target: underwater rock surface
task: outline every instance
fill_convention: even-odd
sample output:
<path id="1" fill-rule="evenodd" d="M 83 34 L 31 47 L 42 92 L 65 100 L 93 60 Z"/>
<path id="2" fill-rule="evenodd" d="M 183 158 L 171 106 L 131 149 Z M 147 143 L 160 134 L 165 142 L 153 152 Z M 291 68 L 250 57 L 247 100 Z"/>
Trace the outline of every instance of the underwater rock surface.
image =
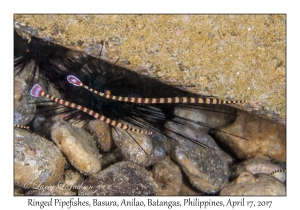
<path id="1" fill-rule="evenodd" d="M 82 174 L 90 175 L 99 172 L 101 169 L 101 162 L 100 160 L 101 156 L 97 148 L 92 136 L 86 131 L 82 129 L 73 126 L 67 122 L 62 121 L 55 123 L 52 127 L 51 136 L 53 140 L 56 144 L 66 156 L 72 165 L 79 170 Z"/>
<path id="2" fill-rule="evenodd" d="M 220 195 L 222 196 L 226 196 L 230 195 L 235 196 L 260 195 L 286 195 L 286 187 L 283 183 L 276 179 L 269 180 L 265 185 L 265 180 L 269 177 L 265 174 L 258 174 L 257 176 L 253 176 L 252 174 L 245 172 L 247 173 L 242 173 L 239 177 L 228 186 L 221 190 Z"/>
<path id="3" fill-rule="evenodd" d="M 134 163 L 126 161 L 122 161 L 124 162 L 117 163 L 103 170 L 98 173 L 91 176 L 83 182 L 83 189 L 78 190 L 78 195 L 83 196 L 83 195 L 94 196 L 147 196 L 156 195 L 156 184 L 154 180 L 150 176 L 146 169 Z"/>
<path id="4" fill-rule="evenodd" d="M 65 160 L 60 150 L 51 142 L 46 139 L 22 129 L 15 128 L 14 131 L 14 184 L 21 187 L 25 189 L 33 189 L 40 188 L 48 186 L 55 185 L 63 179 Z"/>
<path id="5" fill-rule="evenodd" d="M 246 159 L 254 157 L 263 156 L 268 157 L 272 159 L 277 162 L 282 162 L 286 161 L 286 129 L 284 125 L 270 121 L 270 120 L 242 111 L 238 110 L 238 116 L 234 123 L 222 129 L 222 130 L 228 133 L 221 132 L 216 131 L 216 138 L 226 145 L 229 149 L 233 151 L 236 156 L 241 159 Z M 248 139 L 244 140 L 236 136 L 228 135 L 229 134 L 233 134 Z"/>
<path id="6" fill-rule="evenodd" d="M 191 128 L 170 122 L 168 122 L 166 127 L 171 130 L 180 131 L 184 135 L 194 139 L 197 139 L 198 141 L 207 145 L 212 148 L 204 148 L 184 138 L 177 136 L 172 133 L 169 134 L 174 138 L 175 144 L 171 152 L 171 156 L 181 167 L 184 172 L 188 177 L 192 185 L 197 188 L 197 189 L 207 193 L 213 193 L 218 191 L 228 184 L 229 170 L 230 156 L 228 155 L 219 148 L 214 141 L 209 135 L 200 132 L 193 128 Z"/>

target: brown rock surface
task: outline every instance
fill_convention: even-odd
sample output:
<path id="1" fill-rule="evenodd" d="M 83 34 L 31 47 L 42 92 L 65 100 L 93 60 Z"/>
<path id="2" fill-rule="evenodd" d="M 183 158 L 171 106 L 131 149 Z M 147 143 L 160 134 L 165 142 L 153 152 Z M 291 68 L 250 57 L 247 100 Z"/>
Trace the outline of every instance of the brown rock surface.
<path id="1" fill-rule="evenodd" d="M 254 176 L 249 173 L 242 173 L 239 177 L 228 186 L 221 190 L 220 195 L 223 196 L 232 195 L 236 196 L 255 195 L 286 195 L 286 187 L 283 183 L 276 179 L 269 180 L 265 185 L 265 180 L 267 179 L 268 175 L 264 174 L 260 174 L 256 176 Z"/>
<path id="2" fill-rule="evenodd" d="M 48 186 L 55 185 L 63 179 L 65 160 L 62 154 L 58 148 L 51 142 L 37 135 L 31 133 L 23 129 L 15 128 L 14 137 L 14 181 L 15 185 L 19 186 L 26 189 L 35 189 L 40 188 L 44 186 Z"/>
<path id="3" fill-rule="evenodd" d="M 282 124 L 276 123 L 264 118 L 254 115 L 248 113 L 243 111 L 239 111 L 238 114 L 239 115 L 236 120 L 233 124 L 221 130 L 228 133 L 216 132 L 216 136 L 221 142 L 234 151 L 238 158 L 242 159 L 246 159 L 254 157 L 263 156 L 268 157 L 277 162 L 286 162 L 286 128 Z M 229 134 L 234 134 L 249 140 L 244 140 L 236 136 L 228 135 Z"/>
<path id="4" fill-rule="evenodd" d="M 112 137 L 114 141 L 119 148 L 122 152 L 123 155 L 126 160 L 131 161 L 144 166 L 148 166 L 150 163 L 151 154 L 153 149 L 153 146 L 150 138 L 149 135 L 148 135 L 141 133 L 129 131 L 126 131 L 122 129 L 112 129 Z"/>
<path id="5" fill-rule="evenodd" d="M 124 161 L 119 163 L 115 164 L 104 170 L 96 174 L 92 175 L 86 180 L 84 182 L 80 191 L 79 189 L 78 195 L 82 196 L 84 195 L 95 196 L 139 196 L 156 195 L 156 184 L 147 171 L 142 167 L 136 164 L 131 162 Z"/>
<path id="6" fill-rule="evenodd" d="M 253 175 L 262 173 L 269 174 L 274 171 L 279 170 L 283 170 L 283 168 L 273 163 L 269 160 L 265 158 L 252 158 L 244 161 L 237 166 L 237 173 L 240 174 L 244 172 L 248 172 L 252 174 Z M 276 174 L 272 175 L 282 182 L 284 182 L 286 178 L 285 173 L 274 173 Z"/>
<path id="7" fill-rule="evenodd" d="M 53 140 L 56 144 L 66 156 L 72 165 L 76 168 L 82 173 L 88 175 L 96 173 L 101 170 L 101 162 L 100 160 L 101 156 L 98 151 L 95 143 L 92 136 L 86 131 L 82 129 L 73 126 L 67 122 L 62 121 L 55 123 L 52 127 L 51 136 Z"/>
<path id="8" fill-rule="evenodd" d="M 180 169 L 180 167 L 171 160 L 169 156 L 167 156 L 153 167 L 153 177 L 158 185 L 158 190 L 157 194 L 158 196 L 167 195 L 171 196 L 172 195 L 178 195 L 179 192 L 181 187 L 182 181 L 182 177 Z"/>
<path id="9" fill-rule="evenodd" d="M 31 190 L 25 193 L 25 196 L 73 196 L 77 193 L 70 190 L 62 189 L 55 187 L 52 189 L 43 189 L 35 190 Z"/>
<path id="10" fill-rule="evenodd" d="M 111 131 L 108 124 L 99 120 L 93 120 L 89 122 L 89 128 L 92 133 L 94 138 L 96 141 L 99 148 L 104 152 L 108 152 L 112 150 L 116 146 L 111 136 Z"/>
<path id="11" fill-rule="evenodd" d="M 228 184 L 229 170 L 229 165 L 232 161 L 228 154 L 227 154 L 218 147 L 212 138 L 208 135 L 199 131 L 194 128 L 190 128 L 183 125 L 170 122 L 166 123 L 166 127 L 171 130 L 176 132 L 180 131 L 181 134 L 191 139 L 209 146 L 210 148 L 204 148 L 180 136 L 170 133 L 169 134 L 174 140 L 174 147 L 171 151 L 171 156 L 174 161 L 179 164 L 193 186 L 199 190 L 208 193 L 214 193 L 220 190 Z"/>

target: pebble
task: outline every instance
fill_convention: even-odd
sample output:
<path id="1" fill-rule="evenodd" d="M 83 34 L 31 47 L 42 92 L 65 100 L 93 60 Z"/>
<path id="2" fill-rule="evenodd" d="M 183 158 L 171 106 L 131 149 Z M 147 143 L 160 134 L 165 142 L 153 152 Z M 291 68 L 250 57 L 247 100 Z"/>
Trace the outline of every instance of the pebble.
<path id="1" fill-rule="evenodd" d="M 227 196 L 231 195 L 236 196 L 245 196 L 249 195 L 253 196 L 260 195 L 286 195 L 286 187 L 283 183 L 276 179 L 270 179 L 265 185 L 265 181 L 269 175 L 265 174 L 259 174 L 255 175 L 255 176 L 247 172 L 241 174 L 239 174 L 241 175 L 228 186 L 221 190 L 220 195 L 223 196 Z"/>
<path id="2" fill-rule="evenodd" d="M 148 135 L 136 132 L 128 131 L 124 131 L 126 130 L 115 128 L 117 129 L 112 129 L 112 135 L 113 139 L 120 150 L 121 150 L 125 160 L 131 161 L 140 165 L 145 166 L 149 166 L 151 162 L 151 155 L 153 151 L 153 147 L 150 136 Z"/>
<path id="3" fill-rule="evenodd" d="M 150 165 L 154 165 L 160 161 L 163 160 L 167 153 L 168 154 L 169 154 L 172 147 L 172 140 L 161 134 L 157 132 L 154 132 L 151 136 L 151 140 L 153 147 L 153 151 L 150 156 Z"/>
<path id="4" fill-rule="evenodd" d="M 244 161 L 237 166 L 237 174 L 240 174 L 244 172 L 248 172 L 252 174 L 252 175 L 257 174 L 266 173 L 264 174 L 269 174 L 274 171 L 277 170 L 282 170 L 283 168 L 271 162 L 269 159 L 260 157 L 256 157 L 256 158 L 249 159 Z M 273 176 L 282 182 L 284 182 L 286 178 L 286 174 L 284 173 L 277 173 L 273 174 Z"/>
<path id="5" fill-rule="evenodd" d="M 26 64 L 22 70 L 23 71 L 20 71 L 20 67 L 17 71 L 15 71 L 15 78 L 19 79 L 20 78 L 26 82 L 27 85 L 30 81 L 31 83 L 32 78 L 32 74 L 35 64 L 35 62 L 33 61 L 31 61 L 27 64 Z M 19 74 L 16 75 L 16 73 L 17 73 Z"/>
<path id="6" fill-rule="evenodd" d="M 246 138 L 249 141 L 221 132 L 216 131 L 216 136 L 219 141 L 223 144 L 230 148 L 239 159 L 250 159 L 248 158 L 263 156 L 271 158 L 273 161 L 281 163 L 282 162 L 286 162 L 286 131 L 285 126 L 261 117 L 244 112 L 239 110 L 237 119 L 233 124 L 221 130 Z"/>
<path id="7" fill-rule="evenodd" d="M 116 148 L 116 149 L 109 153 L 104 154 L 101 160 L 101 165 L 103 169 L 108 167 L 109 166 L 121 161 L 125 158 L 124 157 L 122 154 L 121 150 L 118 148 Z"/>
<path id="8" fill-rule="evenodd" d="M 73 196 L 77 193 L 70 190 L 63 189 L 58 187 L 52 187 L 54 188 L 41 189 L 35 190 L 31 190 L 25 193 L 25 196 Z"/>
<path id="9" fill-rule="evenodd" d="M 54 123 L 53 118 L 51 117 L 46 118 L 45 115 L 45 113 L 37 113 L 35 116 L 35 117 L 32 122 L 32 129 L 33 131 L 41 136 L 50 140 L 51 138 L 51 132 L 52 126 Z"/>
<path id="10" fill-rule="evenodd" d="M 189 179 L 190 182 L 194 187 L 203 192 L 210 193 L 214 193 L 220 190 L 228 184 L 229 170 L 228 166 L 232 161 L 229 155 L 222 151 L 216 144 L 212 138 L 208 135 L 199 131 L 196 129 L 187 127 L 181 124 L 170 122 L 165 123 L 165 127 L 176 132 L 179 132 L 184 135 L 195 140 L 203 143 L 215 149 L 204 148 L 182 137 L 170 132 L 168 133 L 175 141 L 175 145 L 171 152 L 171 157 L 180 165 L 182 169 Z"/>
<path id="11" fill-rule="evenodd" d="M 110 127 L 108 123 L 102 122 L 99 120 L 91 120 L 89 123 L 89 129 L 93 136 L 96 141 L 97 145 L 100 150 L 104 152 L 108 152 L 115 148 L 116 146 L 113 140 L 112 140 Z"/>
<path id="12" fill-rule="evenodd" d="M 193 109 L 185 107 L 176 107 L 174 111 L 174 114 L 179 117 L 185 118 L 190 120 L 199 122 L 208 126 L 202 126 L 198 124 L 192 123 L 188 123 L 189 126 L 200 130 L 203 132 L 208 133 L 208 132 L 212 127 L 216 127 L 218 125 L 222 125 L 228 123 L 230 120 L 235 118 L 235 116 L 233 115 L 220 113 L 220 112 L 235 113 L 234 109 L 232 107 L 221 105 L 216 105 L 212 106 L 203 104 L 201 109 L 198 107 L 197 109 Z M 211 110 L 212 108 L 216 111 L 206 111 L 205 109 Z M 183 123 L 187 123 L 186 119 Z"/>
<path id="13" fill-rule="evenodd" d="M 22 187 L 14 186 L 14 196 L 23 196 L 24 194 L 24 189 Z"/>
<path id="14" fill-rule="evenodd" d="M 67 122 L 63 121 L 55 123 L 52 127 L 51 135 L 52 139 L 68 159 L 71 164 L 82 173 L 86 175 L 90 175 L 99 172 L 101 169 L 101 157 L 92 136 L 86 131 L 82 129 L 73 126 Z"/>
<path id="15" fill-rule="evenodd" d="M 65 170 L 64 177 L 65 177 L 64 181 L 61 181 L 55 185 L 46 186 L 42 187 L 37 187 L 36 189 L 25 192 L 25 196 L 73 196 L 77 194 L 77 188 L 82 184 L 84 180 L 83 176 L 79 173 L 75 171 L 71 170 L 67 170 L 66 172 Z"/>
<path id="16" fill-rule="evenodd" d="M 61 186 L 65 189 L 72 189 L 72 186 L 77 186 L 82 184 L 84 180 L 84 178 L 81 174 L 76 171 L 70 169 L 70 170 L 65 171 L 64 176 L 64 183 L 61 184 Z"/>
<path id="17" fill-rule="evenodd" d="M 40 188 L 44 186 L 54 185 L 63 179 L 64 168 L 65 164 L 65 160 L 62 154 L 58 148 L 51 142 L 46 139 L 22 129 L 14 128 L 14 181 L 16 186 L 19 186 L 25 189 L 31 189 L 39 187 Z"/>
<path id="18" fill-rule="evenodd" d="M 180 191 L 178 195 L 183 196 L 200 196 L 204 195 L 204 193 L 198 190 L 192 186 L 191 185 L 191 184 L 184 180 L 183 180 Z"/>
<path id="19" fill-rule="evenodd" d="M 15 124 L 26 125 L 30 122 L 31 122 L 35 115 L 36 110 L 36 106 L 30 96 L 28 91 L 28 87 L 24 80 L 19 78 L 15 78 L 14 81 L 14 122 Z"/>
<path id="20" fill-rule="evenodd" d="M 156 195 L 156 184 L 149 174 L 146 169 L 137 164 L 130 162 L 126 161 L 122 161 L 111 166 L 103 170 L 96 174 L 92 175 L 87 179 L 84 182 L 78 192 L 78 196 L 151 196 Z"/>
<path id="21" fill-rule="evenodd" d="M 153 177 L 155 180 L 158 186 L 157 195 L 160 196 L 167 195 L 171 196 L 174 195 L 178 195 L 179 192 L 181 188 L 182 182 L 182 175 L 179 166 L 171 160 L 169 156 L 166 156 L 165 158 L 158 163 L 153 167 Z"/>
<path id="22" fill-rule="evenodd" d="M 28 88 L 28 87 L 25 81 L 19 78 L 15 78 L 14 81 L 14 91 L 15 89 L 14 96 L 14 105 L 18 105 L 16 104 L 22 99 L 23 95 Z"/>

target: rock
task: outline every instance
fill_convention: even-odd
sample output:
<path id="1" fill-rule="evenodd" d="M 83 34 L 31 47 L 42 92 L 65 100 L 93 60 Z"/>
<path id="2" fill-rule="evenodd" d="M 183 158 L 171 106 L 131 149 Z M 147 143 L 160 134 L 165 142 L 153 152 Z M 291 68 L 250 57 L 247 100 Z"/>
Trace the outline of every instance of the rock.
<path id="1" fill-rule="evenodd" d="M 27 124 L 34 118 L 36 110 L 36 106 L 33 102 L 28 92 L 28 87 L 24 80 L 19 78 L 15 78 L 14 81 L 14 123 L 16 124 L 25 125 Z"/>
<path id="2" fill-rule="evenodd" d="M 108 152 L 115 148 L 116 146 L 113 140 L 112 141 L 110 126 L 109 128 L 109 124 L 102 122 L 99 120 L 93 120 L 89 122 L 89 129 L 93 135 L 93 136 L 97 143 L 99 149 L 104 152 Z"/>
<path id="3" fill-rule="evenodd" d="M 227 127 L 222 129 L 228 133 L 216 132 L 216 136 L 219 141 L 231 149 L 239 159 L 248 159 L 254 157 L 263 156 L 268 157 L 277 162 L 286 162 L 286 129 L 284 125 L 277 123 L 271 121 L 261 117 L 239 110 L 237 119 L 233 124 Z M 234 134 L 241 137 L 248 139 L 248 141 L 228 134 L 227 133 Z"/>
<path id="4" fill-rule="evenodd" d="M 76 193 L 70 190 L 63 189 L 58 187 L 52 186 L 52 188 L 41 189 L 35 190 L 31 190 L 25 193 L 25 196 L 72 196 L 76 195 Z"/>
<path id="5" fill-rule="evenodd" d="M 276 179 L 271 179 L 265 184 L 266 178 L 267 180 L 268 175 L 264 174 L 258 174 L 254 176 L 247 172 L 243 173 L 235 180 L 228 186 L 221 190 L 220 195 L 223 196 L 233 195 L 236 196 L 244 196 L 248 195 L 252 196 L 261 195 L 286 195 L 286 186 Z"/>
<path id="6" fill-rule="evenodd" d="M 41 112 L 36 114 L 34 120 L 33 118 L 32 126 L 32 130 L 36 133 L 50 140 L 51 138 L 51 130 L 52 126 L 54 123 L 54 121 L 52 117 L 45 117 L 45 113 Z"/>
<path id="7" fill-rule="evenodd" d="M 246 160 L 241 163 L 237 166 L 237 174 L 240 174 L 244 172 L 248 172 L 252 174 L 252 175 L 257 174 L 266 173 L 264 174 L 269 174 L 274 171 L 277 170 L 283 170 L 283 168 L 273 163 L 269 160 L 265 158 L 259 157 L 255 158 L 254 158 Z M 277 173 L 273 174 L 273 176 L 282 182 L 284 182 L 286 177 L 285 174 L 286 173 Z"/>
<path id="8" fill-rule="evenodd" d="M 109 153 L 104 154 L 101 160 L 101 165 L 103 169 L 108 167 L 109 166 L 114 164 L 123 160 L 124 158 L 120 149 L 118 148 L 116 148 L 116 149 Z"/>
<path id="9" fill-rule="evenodd" d="M 86 180 L 84 182 L 81 189 L 78 191 L 78 195 L 83 196 L 85 195 L 90 196 L 150 196 L 156 195 L 156 184 L 154 180 L 150 176 L 146 169 L 134 163 L 126 161 L 122 161 L 124 162 L 117 163 L 102 171 L 96 174 L 92 175 Z"/>
<path id="10" fill-rule="evenodd" d="M 16 65 L 15 68 L 15 75 L 14 75 L 16 79 L 20 79 L 22 80 L 27 84 L 29 84 L 32 80 L 32 74 L 35 64 L 35 62 L 34 61 L 30 61 L 29 63 L 24 66 L 21 65 L 21 67 L 23 67 L 22 71 L 21 68 L 16 68 Z"/>
<path id="11" fill-rule="evenodd" d="M 84 179 L 84 178 L 81 174 L 76 171 L 70 170 L 66 170 L 64 176 L 65 178 L 64 183 L 62 183 L 60 184 L 61 188 L 71 190 L 73 190 L 74 187 L 72 186 L 79 186 L 83 183 Z"/>
<path id="12" fill-rule="evenodd" d="M 207 126 L 201 126 L 201 125 L 189 122 L 188 126 L 195 128 L 202 131 L 202 132 L 207 133 L 211 128 L 223 125 L 227 123 L 235 118 L 235 109 L 229 106 L 219 105 L 214 105 L 214 106 L 202 104 L 197 106 L 197 108 L 180 107 L 176 107 L 174 111 L 174 114 L 179 117 L 198 122 Z M 222 114 L 222 112 L 231 113 L 233 114 Z M 187 123 L 186 119 L 183 123 Z M 211 111 L 206 111 L 208 110 L 213 110 Z"/>
<path id="13" fill-rule="evenodd" d="M 54 185 L 63 179 L 65 160 L 62 154 L 58 148 L 51 142 L 46 139 L 22 129 L 15 128 L 14 137 L 14 181 L 15 185 L 19 186 L 26 189 L 31 189 L 35 188 L 39 186 L 45 186 Z"/>
<path id="14" fill-rule="evenodd" d="M 176 123 L 171 122 L 167 122 L 164 126 L 173 131 L 178 132 L 187 138 L 195 139 L 195 141 L 203 143 L 207 145 L 212 148 L 204 148 L 199 145 L 171 132 L 167 133 L 175 140 L 175 145 L 171 152 L 171 156 L 181 167 L 189 179 L 190 183 L 196 188 L 201 191 L 208 193 L 214 193 L 222 189 L 228 183 L 229 171 L 228 164 L 232 161 L 229 155 L 228 155 L 219 148 L 214 141 L 210 136 L 199 131 L 194 128 L 190 128 L 184 125 Z"/>
<path id="15" fill-rule="evenodd" d="M 22 187 L 14 186 L 14 196 L 23 196 L 24 194 L 24 189 Z"/>
<path id="16" fill-rule="evenodd" d="M 151 140 L 153 147 L 153 151 L 150 156 L 150 165 L 153 165 L 164 159 L 164 156 L 165 158 L 166 154 L 169 154 L 172 147 L 172 140 L 161 134 L 156 132 L 154 132 L 151 136 Z"/>
<path id="17" fill-rule="evenodd" d="M 23 80 L 20 78 L 15 78 L 14 81 L 14 91 L 15 89 L 14 96 L 14 104 L 15 106 L 19 104 L 17 103 L 22 99 L 23 95 L 24 93 L 25 95 L 25 91 L 28 90 L 28 87 L 24 80 Z"/>
<path id="18" fill-rule="evenodd" d="M 112 136 L 116 144 L 120 149 L 126 160 L 131 161 L 143 166 L 149 166 L 150 164 L 150 158 L 152 153 L 153 147 L 150 137 L 148 135 L 136 132 L 128 131 L 126 131 L 122 129 L 119 129 L 115 128 L 117 129 L 112 129 Z"/>
<path id="19" fill-rule="evenodd" d="M 172 186 L 163 184 L 164 183 L 157 183 L 157 196 L 174 196 L 178 195 L 178 191 L 177 193 Z"/>
<path id="20" fill-rule="evenodd" d="M 166 195 L 178 195 L 179 192 L 181 187 L 182 181 L 182 175 L 180 169 L 180 167 L 171 160 L 169 156 L 166 156 L 163 160 L 156 164 L 153 168 L 153 177 L 158 185 L 157 195 L 159 196 Z"/>
<path id="21" fill-rule="evenodd" d="M 101 157 L 92 136 L 86 131 L 82 129 L 75 127 L 68 123 L 64 121 L 56 122 L 52 127 L 51 135 L 52 139 L 65 155 L 73 166 L 79 170 L 82 174 L 89 175 L 96 173 L 101 170 L 101 163 L 100 159 Z"/>
<path id="22" fill-rule="evenodd" d="M 205 193 L 199 191 L 195 188 L 189 183 L 187 181 L 183 180 L 180 191 L 178 195 L 181 196 L 201 196 Z"/>

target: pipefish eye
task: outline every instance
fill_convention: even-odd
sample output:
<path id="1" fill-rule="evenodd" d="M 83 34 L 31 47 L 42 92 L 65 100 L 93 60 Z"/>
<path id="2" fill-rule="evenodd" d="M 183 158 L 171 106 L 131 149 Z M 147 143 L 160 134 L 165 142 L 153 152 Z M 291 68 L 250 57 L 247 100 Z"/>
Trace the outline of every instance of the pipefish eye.
<path id="1" fill-rule="evenodd" d="M 107 95 L 111 95 L 111 91 L 110 90 L 106 90 L 105 93 Z"/>

